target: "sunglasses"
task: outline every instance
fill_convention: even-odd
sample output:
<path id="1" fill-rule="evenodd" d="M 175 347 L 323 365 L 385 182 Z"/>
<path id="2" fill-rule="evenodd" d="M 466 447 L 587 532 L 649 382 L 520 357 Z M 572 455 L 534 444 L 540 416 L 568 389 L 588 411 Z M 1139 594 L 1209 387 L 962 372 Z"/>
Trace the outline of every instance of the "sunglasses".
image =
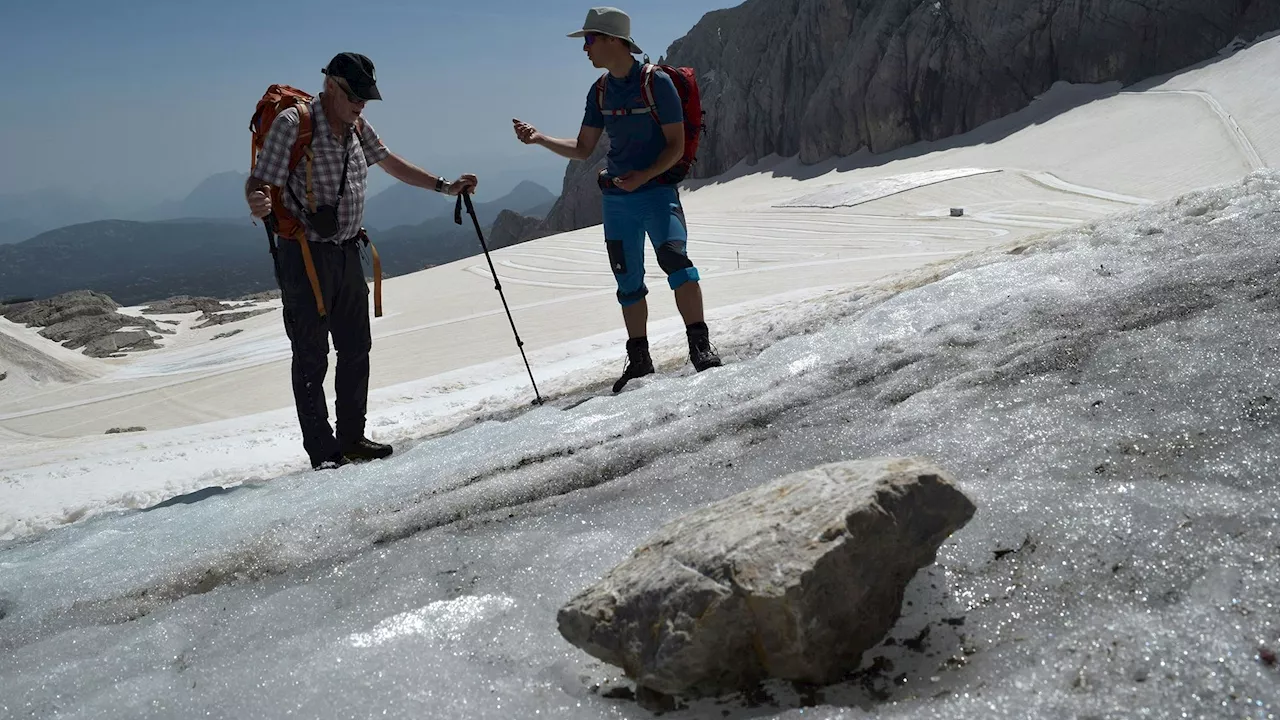
<path id="1" fill-rule="evenodd" d="M 584 46 L 588 47 L 594 44 L 598 40 L 607 36 L 597 33 L 588 33 L 584 35 Z"/>
<path id="2" fill-rule="evenodd" d="M 353 93 L 345 79 L 339 77 L 331 76 L 335 83 L 346 95 L 349 102 L 353 104 L 362 104 L 367 102 L 365 99 L 358 96 Z"/>

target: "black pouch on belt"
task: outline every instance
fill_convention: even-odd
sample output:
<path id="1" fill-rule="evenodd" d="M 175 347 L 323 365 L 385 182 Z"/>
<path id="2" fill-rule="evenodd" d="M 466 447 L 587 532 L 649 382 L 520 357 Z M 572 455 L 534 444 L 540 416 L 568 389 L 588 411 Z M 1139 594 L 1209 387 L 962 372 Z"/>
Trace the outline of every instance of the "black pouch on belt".
<path id="1" fill-rule="evenodd" d="M 347 167 L 349 160 L 349 145 L 344 153 L 343 172 L 335 205 L 323 204 L 317 207 L 314 212 L 305 212 L 307 225 L 320 237 L 327 239 L 336 235 L 339 229 L 338 212 L 338 206 L 341 202 L 344 194 L 347 177 Z M 294 201 L 298 202 L 295 194 Z"/>
<path id="2" fill-rule="evenodd" d="M 326 239 L 332 237 L 337 233 L 339 228 L 338 223 L 337 207 L 333 205 L 320 205 L 314 213 L 306 213 L 308 225 L 321 237 Z"/>

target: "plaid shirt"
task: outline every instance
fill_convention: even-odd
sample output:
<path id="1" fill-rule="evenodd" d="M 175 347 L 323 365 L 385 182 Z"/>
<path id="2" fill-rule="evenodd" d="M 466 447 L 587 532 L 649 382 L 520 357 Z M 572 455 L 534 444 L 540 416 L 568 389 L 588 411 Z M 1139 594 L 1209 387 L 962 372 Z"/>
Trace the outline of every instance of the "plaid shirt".
<path id="1" fill-rule="evenodd" d="M 356 236 L 362 225 L 368 167 L 385 159 L 390 153 L 370 124 L 363 117 L 358 120 L 359 134 L 350 130 L 344 142 L 335 138 L 323 111 L 320 99 L 316 98 L 309 106 L 313 124 L 312 147 L 314 155 L 312 185 L 316 206 L 336 203 L 342 176 L 344 152 L 348 155 L 346 185 L 338 212 L 339 230 L 334 236 L 326 239 L 319 237 L 308 225 L 307 236 L 310 241 L 338 243 Z M 257 161 L 253 176 L 274 186 L 284 188 L 286 180 L 292 195 L 286 190 L 283 194 L 285 208 L 306 225 L 306 159 L 304 155 L 290 176 L 288 166 L 290 150 L 297 136 L 300 121 L 296 109 L 291 108 L 282 112 L 273 122 Z M 303 204 L 295 202 L 293 195 Z"/>

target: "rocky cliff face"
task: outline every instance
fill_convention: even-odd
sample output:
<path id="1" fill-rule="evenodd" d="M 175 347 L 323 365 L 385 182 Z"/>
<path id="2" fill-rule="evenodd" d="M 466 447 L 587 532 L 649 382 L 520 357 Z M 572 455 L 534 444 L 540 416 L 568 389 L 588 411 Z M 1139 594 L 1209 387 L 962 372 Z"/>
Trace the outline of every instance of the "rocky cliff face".
<path id="1" fill-rule="evenodd" d="M 710 13 L 670 48 L 667 62 L 698 68 L 709 128 L 701 147 L 695 177 L 718 175 L 738 162 L 776 153 L 810 163 L 867 149 L 879 153 L 923 140 L 935 140 L 967 131 L 1022 108 L 1055 82 L 1094 83 L 1114 81 L 1129 84 L 1211 58 L 1238 36 L 1249 39 L 1280 26 L 1280 4 L 1272 0 L 749 0 L 736 8 Z"/>
<path id="2" fill-rule="evenodd" d="M 1209 59 L 1237 38 L 1249 40 L 1280 27 L 1280 3 L 1275 0 L 748 0 L 737 7 L 708 13 L 686 36 L 673 43 L 664 62 L 697 68 L 707 124 L 692 177 L 714 177 L 743 160 L 750 162 L 774 153 L 812 163 L 866 149 L 879 154 L 922 140 L 936 140 L 967 131 L 1022 108 L 1056 82 L 1095 83 L 1114 81 L 1129 84 Z M 549 217 L 530 238 L 600 223 L 599 197 L 593 178 L 603 163 L 602 150 L 586 163 L 572 163 L 566 173 L 563 193 Z"/>

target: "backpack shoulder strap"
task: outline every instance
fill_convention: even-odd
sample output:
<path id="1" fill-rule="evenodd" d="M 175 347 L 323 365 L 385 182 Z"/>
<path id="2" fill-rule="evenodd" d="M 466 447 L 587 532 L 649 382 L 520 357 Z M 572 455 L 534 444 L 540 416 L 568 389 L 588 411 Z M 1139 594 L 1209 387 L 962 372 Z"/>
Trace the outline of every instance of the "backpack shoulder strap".
<path id="1" fill-rule="evenodd" d="M 607 71 L 602 74 L 595 84 L 596 90 L 597 105 L 602 114 L 604 114 L 604 102 L 606 86 L 608 75 Z"/>
<path id="2" fill-rule="evenodd" d="M 314 123 L 311 115 L 309 102 L 300 102 L 295 105 L 299 116 L 299 126 L 297 135 L 292 149 L 290 170 L 292 170 L 305 154 L 306 162 L 306 177 L 305 186 L 307 207 L 314 212 L 316 207 L 312 180 L 313 176 L 312 169 L 314 157 L 311 145 L 313 136 Z"/>
<path id="3" fill-rule="evenodd" d="M 313 131 L 313 119 L 310 112 L 310 103 L 302 102 L 297 105 L 299 117 L 299 130 L 297 139 L 295 143 L 297 147 L 309 147 L 311 143 Z"/>
<path id="4" fill-rule="evenodd" d="M 659 117 L 657 111 L 656 103 L 652 89 L 652 78 L 657 66 L 650 63 L 645 63 L 642 68 L 642 80 L 641 87 L 643 100 L 647 106 L 650 114 L 656 122 L 660 123 Z"/>

